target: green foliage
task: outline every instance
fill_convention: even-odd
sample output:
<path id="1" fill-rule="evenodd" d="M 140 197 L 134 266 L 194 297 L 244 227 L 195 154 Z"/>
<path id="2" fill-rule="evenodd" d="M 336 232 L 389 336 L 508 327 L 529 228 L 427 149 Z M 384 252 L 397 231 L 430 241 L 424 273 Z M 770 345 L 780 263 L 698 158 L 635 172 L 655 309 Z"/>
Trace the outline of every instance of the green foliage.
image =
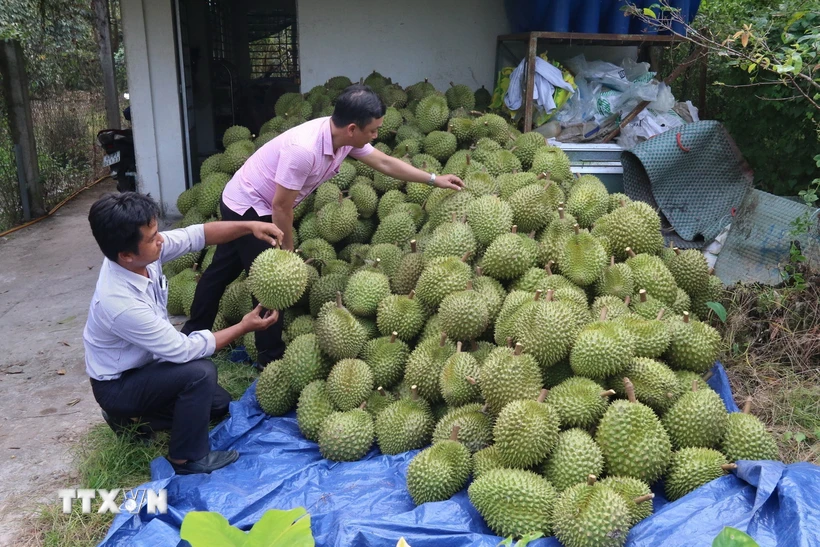
<path id="1" fill-rule="evenodd" d="M 709 301 L 711 302 L 706 302 L 706 306 L 712 310 L 718 317 L 722 323 L 725 323 L 727 318 L 727 311 L 725 307 L 721 303 L 717 302 L 713 302 Z"/>
<path id="2" fill-rule="evenodd" d="M 231 525 L 226 518 L 216 512 L 192 511 L 186 514 L 181 526 L 180 537 L 188 542 L 194 547 L 208 547 L 214 545 L 229 547 L 313 547 L 315 544 L 310 527 L 310 516 L 304 508 L 300 507 L 288 511 L 278 510 L 268 510 L 247 534 Z"/>
<path id="3" fill-rule="evenodd" d="M 527 534 L 523 536 L 516 542 L 515 541 L 514 547 L 526 547 L 530 542 L 545 536 L 544 535 L 543 532 L 537 532 L 535 533 Z M 510 536 L 498 544 L 498 546 L 513 547 L 514 538 Z"/>
<path id="4" fill-rule="evenodd" d="M 713 542 L 712 547 L 758 547 L 758 545 L 752 537 L 741 531 L 731 527 L 725 527 Z"/>

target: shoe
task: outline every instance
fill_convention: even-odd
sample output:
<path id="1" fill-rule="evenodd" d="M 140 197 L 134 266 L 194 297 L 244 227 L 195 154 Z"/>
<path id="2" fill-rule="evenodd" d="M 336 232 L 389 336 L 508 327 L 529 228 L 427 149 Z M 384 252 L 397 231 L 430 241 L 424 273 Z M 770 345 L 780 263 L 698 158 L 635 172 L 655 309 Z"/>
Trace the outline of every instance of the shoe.
<path id="1" fill-rule="evenodd" d="M 101 410 L 102 417 L 112 430 L 118 436 L 123 436 L 130 439 L 131 441 L 138 442 L 146 446 L 150 445 L 154 437 L 154 432 L 144 425 L 139 425 L 128 418 L 114 417 L 110 416 L 105 410 Z"/>
<path id="2" fill-rule="evenodd" d="M 228 451 L 211 451 L 204 457 L 197 460 L 189 461 L 183 464 L 178 464 L 169 460 L 177 475 L 185 475 L 201 473 L 209 473 L 226 466 L 236 461 L 240 454 L 235 450 Z"/>

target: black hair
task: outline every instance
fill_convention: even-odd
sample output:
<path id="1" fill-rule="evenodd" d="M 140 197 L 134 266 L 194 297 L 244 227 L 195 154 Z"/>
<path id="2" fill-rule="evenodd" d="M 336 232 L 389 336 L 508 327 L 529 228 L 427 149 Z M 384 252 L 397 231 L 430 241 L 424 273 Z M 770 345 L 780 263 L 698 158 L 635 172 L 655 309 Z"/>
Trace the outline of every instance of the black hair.
<path id="1" fill-rule="evenodd" d="M 103 254 L 110 260 L 116 262 L 120 252 L 126 252 L 137 253 L 139 244 L 142 237 L 141 226 L 148 226 L 158 217 L 159 208 L 156 202 L 149 196 L 133 192 L 124 192 L 117 194 L 107 194 L 94 203 L 91 207 L 88 217 L 92 232 Z"/>
<path id="2" fill-rule="evenodd" d="M 332 118 L 333 124 L 337 127 L 344 127 L 352 123 L 363 129 L 374 119 L 384 117 L 387 108 L 381 99 L 369 86 L 361 84 L 354 84 L 349 86 L 337 97 Z"/>

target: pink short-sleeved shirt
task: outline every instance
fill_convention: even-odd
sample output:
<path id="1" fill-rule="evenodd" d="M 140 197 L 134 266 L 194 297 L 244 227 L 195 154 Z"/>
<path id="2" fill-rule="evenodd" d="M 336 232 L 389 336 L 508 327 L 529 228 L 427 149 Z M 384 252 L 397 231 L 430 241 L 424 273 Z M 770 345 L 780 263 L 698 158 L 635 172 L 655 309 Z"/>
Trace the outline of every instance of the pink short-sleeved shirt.
<path id="1" fill-rule="evenodd" d="M 357 159 L 372 153 L 373 146 L 368 144 L 361 148 L 343 146 L 334 152 L 331 134 L 329 116 L 306 122 L 287 131 L 264 145 L 248 159 L 227 184 L 222 197 L 228 208 L 242 216 L 252 207 L 259 216 L 272 215 L 271 207 L 277 184 L 289 189 L 300 191 L 294 206 L 306 197 L 319 185 L 337 174 L 342 162 L 348 154 Z"/>

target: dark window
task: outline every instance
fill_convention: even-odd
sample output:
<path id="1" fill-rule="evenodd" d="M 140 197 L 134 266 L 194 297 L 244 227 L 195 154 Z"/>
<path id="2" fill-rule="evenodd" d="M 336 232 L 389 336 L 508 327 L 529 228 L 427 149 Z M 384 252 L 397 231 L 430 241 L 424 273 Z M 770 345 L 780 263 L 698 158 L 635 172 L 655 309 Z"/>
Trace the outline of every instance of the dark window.
<path id="1" fill-rule="evenodd" d="M 251 79 L 270 78 L 294 80 L 298 77 L 299 72 L 297 50 L 296 16 L 281 10 L 248 11 L 249 48 Z"/>
<path id="2" fill-rule="evenodd" d="M 212 60 L 224 60 L 233 61 L 231 6 L 230 2 L 226 0 L 209 0 L 209 4 L 212 48 L 211 54 Z"/>

